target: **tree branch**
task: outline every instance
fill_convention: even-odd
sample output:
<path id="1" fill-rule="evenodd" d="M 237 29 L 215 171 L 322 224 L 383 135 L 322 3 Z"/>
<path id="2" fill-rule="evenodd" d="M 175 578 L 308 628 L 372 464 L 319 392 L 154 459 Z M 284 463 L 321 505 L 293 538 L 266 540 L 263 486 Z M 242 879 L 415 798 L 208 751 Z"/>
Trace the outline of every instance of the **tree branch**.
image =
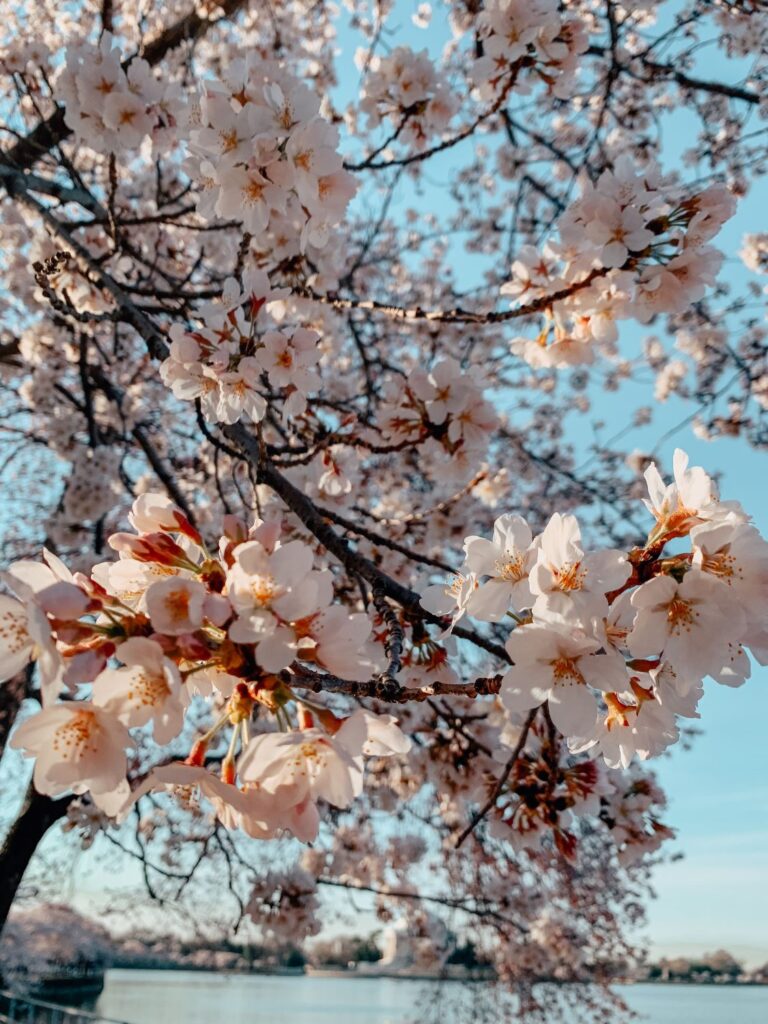
<path id="1" fill-rule="evenodd" d="M 412 702 L 422 703 L 436 696 L 454 696 L 473 700 L 481 696 L 495 695 L 500 691 L 501 675 L 478 679 L 469 684 L 436 682 L 419 687 L 402 687 L 394 680 L 381 678 L 365 681 L 345 680 L 327 673 L 316 672 L 299 664 L 294 671 L 284 670 L 277 677 L 288 686 L 317 693 L 325 692 L 338 693 L 357 698 L 366 697 L 397 704 Z"/>
<path id="2" fill-rule="evenodd" d="M 519 738 L 489 798 L 479 811 L 474 816 L 469 824 L 462 832 L 456 842 L 456 849 L 460 847 L 477 826 L 493 808 L 507 781 L 526 743 L 530 729 L 540 708 L 536 707 L 529 712 L 524 724 Z"/>
<path id="3" fill-rule="evenodd" d="M 525 305 L 503 311 L 477 312 L 458 307 L 447 310 L 427 310 L 419 306 L 403 307 L 371 300 L 344 298 L 330 294 L 324 295 L 302 288 L 295 289 L 296 293 L 339 310 L 357 309 L 380 312 L 393 319 L 410 321 L 423 320 L 428 322 L 484 324 L 497 324 L 538 314 L 548 309 L 554 304 L 569 298 L 590 285 L 596 279 L 610 273 L 607 268 L 592 269 L 585 278 L 557 291 L 539 298 Z"/>
<path id="4" fill-rule="evenodd" d="M 28 170 L 39 159 L 71 135 L 72 131 L 65 122 L 64 109 L 58 106 L 56 110 L 47 120 L 37 125 L 33 131 L 0 156 L 1 161 L 18 170 Z M 141 55 L 150 65 L 155 66 L 172 50 L 184 42 L 197 40 L 216 22 L 200 16 L 195 9 L 164 30 L 143 48 Z M 223 12 L 221 20 L 230 20 L 247 4 L 249 0 L 221 0 L 219 5 Z"/>

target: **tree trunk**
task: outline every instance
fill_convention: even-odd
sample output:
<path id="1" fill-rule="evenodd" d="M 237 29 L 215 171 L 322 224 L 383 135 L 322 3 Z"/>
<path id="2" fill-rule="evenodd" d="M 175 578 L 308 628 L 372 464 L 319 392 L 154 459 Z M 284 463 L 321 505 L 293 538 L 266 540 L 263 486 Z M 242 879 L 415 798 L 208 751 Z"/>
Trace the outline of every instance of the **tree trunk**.
<path id="1" fill-rule="evenodd" d="M 36 849 L 51 825 L 65 815 L 72 796 L 54 800 L 37 792 L 30 783 L 20 812 L 10 829 L 0 849 L 0 932 L 4 925 L 10 909 L 25 872 Z"/>
<path id="2" fill-rule="evenodd" d="M 27 672 L 22 672 L 0 685 L 0 759 L 2 757 L 9 735 L 21 705 L 27 694 L 29 681 Z"/>

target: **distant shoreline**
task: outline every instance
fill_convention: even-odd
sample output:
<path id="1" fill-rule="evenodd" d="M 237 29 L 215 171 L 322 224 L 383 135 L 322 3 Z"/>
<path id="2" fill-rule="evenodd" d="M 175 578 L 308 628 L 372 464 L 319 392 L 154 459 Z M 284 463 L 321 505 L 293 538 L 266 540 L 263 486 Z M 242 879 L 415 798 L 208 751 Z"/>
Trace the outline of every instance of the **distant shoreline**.
<path id="1" fill-rule="evenodd" d="M 388 980 L 430 982 L 455 981 L 475 982 L 489 978 L 480 979 L 469 976 L 462 978 L 454 975 L 390 973 L 377 974 L 352 970 L 315 968 L 308 970 L 301 968 L 253 968 L 249 969 L 235 968 L 224 969 L 211 966 L 168 964 L 164 965 L 122 965 L 107 967 L 107 971 L 155 971 L 159 973 L 203 973 L 225 976 L 245 977 L 250 976 L 286 976 L 333 980 Z M 617 979 L 610 984 L 620 986 L 649 985 L 671 987 L 694 986 L 712 988 L 722 987 L 739 988 L 768 987 L 768 982 L 747 980 L 740 981 L 670 980 L 639 978 L 635 979 Z M 541 979 L 535 984 L 590 984 L 590 980 L 562 982 L 557 979 Z"/>

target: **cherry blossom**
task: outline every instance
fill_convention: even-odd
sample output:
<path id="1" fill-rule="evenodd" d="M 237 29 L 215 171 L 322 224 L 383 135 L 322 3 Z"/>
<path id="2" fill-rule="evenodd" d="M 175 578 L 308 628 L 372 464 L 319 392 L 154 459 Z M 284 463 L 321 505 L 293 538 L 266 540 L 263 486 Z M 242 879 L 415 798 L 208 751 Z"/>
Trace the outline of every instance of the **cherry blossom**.
<path id="1" fill-rule="evenodd" d="M 274 61 L 263 61 L 252 54 L 230 67 L 224 81 L 207 82 L 200 99 L 200 125 L 189 132 L 190 170 L 207 185 L 198 209 L 204 216 L 235 217 L 261 241 L 289 209 L 302 209 L 300 235 L 303 249 L 309 241 L 320 248 L 329 243 L 328 229 L 338 223 L 355 189 L 353 177 L 343 170 L 336 150 L 338 133 L 318 116 L 319 100 L 307 86 Z"/>
<path id="2" fill-rule="evenodd" d="M 469 536 L 464 543 L 467 570 L 477 577 L 488 577 L 469 597 L 468 608 L 473 616 L 481 620 L 500 621 L 511 606 L 521 610 L 532 606 L 534 599 L 529 582 L 529 576 L 536 560 L 537 548 L 534 544 L 530 528 L 522 517 L 507 514 L 500 517 L 495 521 L 492 541 L 476 536 Z"/>
<path id="3" fill-rule="evenodd" d="M 701 467 L 688 467 L 688 455 L 680 449 L 676 449 L 674 455 L 674 482 L 665 486 L 655 465 L 651 463 L 645 474 L 650 496 L 644 503 L 657 520 L 656 534 L 666 537 L 674 536 L 679 533 L 685 534 L 698 522 L 717 521 L 727 517 L 742 521 L 746 518 L 739 504 L 735 502 L 720 503 L 716 485 Z"/>
<path id="4" fill-rule="evenodd" d="M 186 110 L 182 97 L 171 84 L 164 86 L 154 77 L 148 63 L 135 56 L 123 71 L 120 52 L 111 33 L 104 32 L 97 47 L 85 43 L 68 49 L 66 66 L 57 79 L 57 87 L 64 101 L 68 125 L 91 147 L 104 153 L 138 148 L 146 137 L 150 137 L 158 148 L 167 148 L 177 139 L 176 130 L 186 119 Z"/>
<path id="5" fill-rule="evenodd" d="M 410 738 L 404 735 L 397 725 L 397 719 L 390 715 L 375 715 L 363 709 L 358 709 L 344 722 L 336 735 L 337 740 L 353 752 L 360 746 L 360 752 L 366 756 L 388 756 L 392 754 L 407 754 L 413 746 Z M 361 722 L 365 730 L 361 743 L 360 726 Z"/>
<path id="6" fill-rule="evenodd" d="M 718 582 L 703 572 L 693 570 L 685 574 L 681 584 L 669 576 L 660 576 L 643 584 L 633 593 L 632 602 L 637 614 L 633 628 L 627 638 L 627 644 L 633 656 L 642 657 L 662 652 L 665 659 L 677 672 L 682 692 L 713 669 L 719 670 L 728 658 L 728 643 L 738 642 L 745 631 L 745 614 L 738 605 L 723 603 Z"/>
<path id="7" fill-rule="evenodd" d="M 362 768 L 353 755 L 341 741 L 314 728 L 285 734 L 266 734 L 255 738 L 244 753 L 238 766 L 239 774 L 245 783 L 257 783 L 260 789 L 273 795 L 276 802 L 288 808 L 296 808 L 308 799 L 315 801 L 322 799 L 337 807 L 346 807 L 362 790 Z"/>
<path id="8" fill-rule="evenodd" d="M 540 537 L 536 555 L 536 562 L 530 573 L 530 588 L 535 597 L 533 608 L 536 617 L 557 622 L 585 623 L 594 617 L 601 615 L 607 606 L 604 595 L 619 588 L 630 576 L 631 570 L 622 552 L 609 550 L 585 554 L 581 546 L 581 533 L 575 517 L 556 514 L 550 520 Z"/>
<path id="9" fill-rule="evenodd" d="M 692 566 L 720 581 L 729 590 L 723 601 L 735 600 L 741 606 L 752 628 L 761 630 L 761 609 L 768 592 L 768 545 L 754 526 L 737 521 L 727 520 L 722 522 L 702 523 L 691 530 Z M 749 642 L 749 631 L 744 638 Z"/>
<path id="10" fill-rule="evenodd" d="M 650 679 L 640 681 L 639 677 L 632 677 L 626 694 L 606 693 L 603 698 L 606 705 L 605 717 L 601 715 L 591 734 L 585 740 L 569 742 L 569 748 L 575 752 L 598 749 L 608 767 L 626 769 L 637 755 L 642 761 L 659 754 L 678 739 L 679 734 L 674 711 L 666 704 L 654 699 L 653 687 Z"/>
<path id="11" fill-rule="evenodd" d="M 279 546 L 270 555 L 258 540 L 236 547 L 234 554 L 234 564 L 228 575 L 228 596 L 238 616 L 229 629 L 230 638 L 239 642 L 256 642 L 255 654 L 261 665 L 269 671 L 279 671 L 293 660 L 297 638 L 295 631 L 283 623 L 303 619 L 315 613 L 326 601 L 326 578 L 320 574 L 311 572 L 312 550 L 297 540 Z"/>
<path id="12" fill-rule="evenodd" d="M 332 673 L 346 679 L 353 679 L 370 672 L 380 659 L 375 645 L 368 642 L 371 635 L 371 622 L 367 614 L 361 613 L 349 614 L 342 606 L 332 605 L 305 619 L 300 628 L 301 638 L 298 642 L 298 656 L 304 660 L 315 660 Z"/>
<path id="13" fill-rule="evenodd" d="M 290 333 L 268 328 L 275 320 L 268 311 L 277 307 L 283 292 L 272 288 L 266 275 L 256 272 L 246 278 L 242 289 L 232 279 L 225 282 L 227 289 L 221 306 L 212 305 L 202 311 L 204 325 L 198 330 L 186 330 L 179 324 L 173 324 L 169 354 L 160 367 L 161 378 L 177 398 L 187 401 L 198 399 L 208 421 L 232 424 L 243 418 L 259 423 L 266 415 L 269 405 L 262 375 L 264 371 L 272 387 L 285 393 L 284 413 L 289 417 L 304 414 L 308 394 L 320 386 L 321 378 L 314 367 L 321 357 L 317 347 L 318 333 L 299 326 Z"/>
<path id="14" fill-rule="evenodd" d="M 559 221 L 560 243 L 549 242 L 542 259 L 529 250 L 512 264 L 513 279 L 501 286 L 501 294 L 510 294 L 520 303 L 556 294 L 567 283 L 573 284 L 573 293 L 545 307 L 545 324 L 537 339 L 520 337 L 513 340 L 511 349 L 534 367 L 557 367 L 594 362 L 596 345 L 611 353 L 618 336 L 615 322 L 632 316 L 644 324 L 660 313 L 680 313 L 714 284 L 723 256 L 707 243 L 734 212 L 733 197 L 717 186 L 687 197 L 668 193 L 654 164 L 639 174 L 630 156 L 622 155 L 611 170 L 604 170 L 595 184 L 581 179 L 581 197 L 568 205 Z"/>
<path id="15" fill-rule="evenodd" d="M 468 609 L 469 603 L 479 586 L 477 576 L 472 573 L 467 576 L 456 574 L 448 585 L 440 584 L 428 585 L 421 594 L 420 604 L 428 611 L 441 616 L 452 616 L 451 629 Z"/>
<path id="16" fill-rule="evenodd" d="M 181 681 L 178 669 L 174 663 L 163 655 L 162 647 L 154 641 L 140 637 L 133 637 L 118 646 L 114 654 L 123 667 L 103 670 L 93 681 L 93 703 L 113 714 L 128 727 L 141 726 L 151 722 L 157 743 L 167 744 L 182 730 L 184 716 L 184 708 L 180 697 Z"/>
<path id="17" fill-rule="evenodd" d="M 151 583 L 144 595 L 145 605 L 153 626 L 157 632 L 173 635 L 182 635 L 189 632 L 193 632 L 202 624 L 206 591 L 202 584 L 192 579 L 178 578 L 171 578 Z"/>
<path id="18" fill-rule="evenodd" d="M 153 492 L 148 492 L 138 496 L 133 503 L 132 508 L 128 515 L 128 521 L 133 529 L 138 533 L 151 533 L 159 531 L 180 532 L 194 540 L 199 542 L 199 534 L 193 528 L 180 508 L 164 494 Z"/>
<path id="19" fill-rule="evenodd" d="M 599 259 L 604 267 L 621 267 L 627 260 L 630 252 L 642 252 L 654 239 L 654 234 L 645 227 L 645 219 L 635 207 L 621 207 L 615 200 L 605 199 L 597 203 L 593 213 L 594 219 L 587 224 L 586 233 L 589 240 L 599 247 Z"/>
<path id="20" fill-rule="evenodd" d="M 26 609 L 21 602 L 5 595 L 0 595 L 0 640 L 2 644 L 2 680 L 6 681 L 22 670 L 32 658 L 35 648 L 35 641 L 30 629 L 29 617 Z"/>
<path id="21" fill-rule="evenodd" d="M 69 579 L 61 579 L 59 574 L 69 575 L 50 553 L 45 553 L 56 571 L 45 565 L 22 560 L 13 564 L 6 575 L 6 580 L 22 601 L 0 593 L 0 681 L 11 679 L 31 661 L 37 662 L 40 678 L 40 684 L 44 702 L 55 700 L 59 695 L 64 674 L 62 658 L 56 646 L 48 618 L 49 614 L 65 620 L 76 619 L 87 610 L 90 601 Z"/>
<path id="22" fill-rule="evenodd" d="M 133 744 L 128 730 L 113 714 L 87 701 L 50 705 L 22 723 L 15 731 L 11 740 L 13 746 L 24 751 L 26 755 L 35 757 L 34 782 L 38 791 L 55 797 L 70 789 L 77 793 L 89 792 L 97 805 L 108 814 L 114 814 L 127 794 L 125 749 Z"/>
<path id="23" fill-rule="evenodd" d="M 621 677 L 621 663 L 610 654 L 598 654 L 599 644 L 595 640 L 550 626 L 527 625 L 519 627 L 512 632 L 505 645 L 515 665 L 505 673 L 502 682 L 502 702 L 511 711 L 525 710 L 547 701 L 555 725 L 568 736 L 583 736 L 591 730 L 597 719 L 597 703 L 589 688 L 611 689 Z"/>
<path id="24" fill-rule="evenodd" d="M 468 463 L 461 461 L 462 457 L 471 461 L 481 458 L 498 423 L 498 417 L 491 404 L 483 399 L 481 373 L 478 367 L 471 367 L 468 372 L 453 357 L 437 360 L 430 372 L 418 366 L 410 372 L 405 390 L 394 383 L 390 390 L 392 401 L 385 403 L 382 409 L 382 427 L 386 436 L 397 442 L 406 439 L 420 440 L 426 453 L 431 449 L 445 457 L 445 470 L 466 477 Z M 441 470 L 432 470 L 438 476 Z"/>
<path id="25" fill-rule="evenodd" d="M 515 87 L 523 58 L 530 58 L 533 74 L 540 74 L 543 81 L 551 83 L 556 78 L 560 78 L 554 90 L 557 95 L 567 95 L 576 68 L 573 59 L 587 47 L 588 40 L 578 21 L 562 22 L 555 0 L 494 0 L 483 12 L 480 20 L 484 42 L 485 55 L 474 63 L 472 75 L 483 97 L 490 97 L 499 89 Z M 528 86 L 528 82 L 520 86 L 521 91 Z"/>

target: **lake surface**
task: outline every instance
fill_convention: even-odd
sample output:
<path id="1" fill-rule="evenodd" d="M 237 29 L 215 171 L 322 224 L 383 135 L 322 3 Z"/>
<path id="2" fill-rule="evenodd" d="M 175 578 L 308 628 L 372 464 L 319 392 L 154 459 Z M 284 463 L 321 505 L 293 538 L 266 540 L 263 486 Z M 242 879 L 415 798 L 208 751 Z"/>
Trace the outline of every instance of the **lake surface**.
<path id="1" fill-rule="evenodd" d="M 129 1024 L 335 1024 L 418 1024 L 436 1017 L 444 1024 L 480 1024 L 480 1018 L 498 1024 L 512 1024 L 514 1017 L 501 1010 L 482 1017 L 474 1010 L 478 988 L 457 983 L 433 984 L 407 980 L 314 978 L 305 976 L 223 975 L 197 972 L 129 971 L 108 971 L 105 988 L 97 1003 L 96 1012 Z M 768 1024 L 768 987 L 637 985 L 620 989 L 625 1001 L 650 1024 Z"/>

